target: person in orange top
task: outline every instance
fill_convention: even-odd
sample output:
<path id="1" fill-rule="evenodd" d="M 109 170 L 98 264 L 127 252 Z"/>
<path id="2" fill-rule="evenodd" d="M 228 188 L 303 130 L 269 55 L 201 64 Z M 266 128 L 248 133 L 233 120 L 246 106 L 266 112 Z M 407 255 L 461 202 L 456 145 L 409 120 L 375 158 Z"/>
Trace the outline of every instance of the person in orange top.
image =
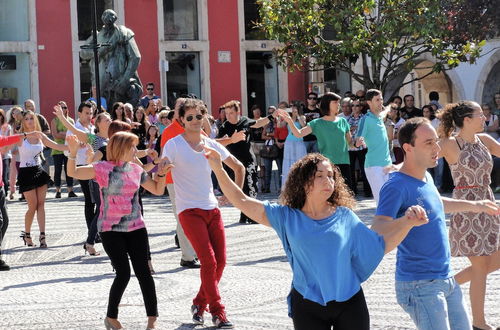
<path id="1" fill-rule="evenodd" d="M 173 210 L 177 223 L 176 231 L 178 240 L 182 255 L 181 258 L 180 265 L 187 268 L 200 268 L 200 265 L 196 257 L 196 254 L 191 244 L 187 238 L 180 224 L 176 209 L 175 198 L 174 183 L 172 177 L 171 172 L 168 172 L 166 178 L 166 184 L 170 200 L 171 200 Z M 161 140 L 160 144 L 162 149 L 169 140 L 183 133 L 184 133 L 184 127 L 180 124 L 178 116 L 179 108 L 183 105 L 186 100 L 185 98 L 177 98 L 174 110 L 174 116 L 170 125 L 165 128 L 161 136 Z"/>

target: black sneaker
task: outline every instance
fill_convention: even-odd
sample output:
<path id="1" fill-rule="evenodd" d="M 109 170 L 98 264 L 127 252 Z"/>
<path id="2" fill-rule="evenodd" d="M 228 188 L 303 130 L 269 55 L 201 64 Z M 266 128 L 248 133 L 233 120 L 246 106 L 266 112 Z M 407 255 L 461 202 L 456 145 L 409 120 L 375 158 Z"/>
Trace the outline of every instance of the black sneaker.
<path id="1" fill-rule="evenodd" d="M 78 197 L 79 196 L 75 194 L 74 191 L 70 191 L 68 194 L 68 198 Z"/>
<path id="2" fill-rule="evenodd" d="M 10 268 L 1 258 L 0 260 L 0 271 L 9 271 L 10 269 Z"/>
<path id="3" fill-rule="evenodd" d="M 222 312 L 217 315 L 214 315 L 212 319 L 214 326 L 219 329 L 232 329 L 235 327 L 234 326 L 227 318 L 224 312 Z"/>
<path id="4" fill-rule="evenodd" d="M 204 319 L 203 315 L 204 311 L 204 308 L 202 308 L 198 305 L 192 305 L 191 307 L 192 319 L 193 323 L 197 325 L 203 325 L 204 323 Z"/>
<path id="5" fill-rule="evenodd" d="M 188 261 L 181 259 L 180 265 L 183 267 L 188 268 L 192 268 L 192 269 L 196 268 L 200 268 L 201 266 L 198 260 L 197 259 L 191 260 L 193 261 Z"/>
<path id="6" fill-rule="evenodd" d="M 60 192 L 56 192 L 55 197 L 56 198 L 61 198 L 61 193 Z"/>

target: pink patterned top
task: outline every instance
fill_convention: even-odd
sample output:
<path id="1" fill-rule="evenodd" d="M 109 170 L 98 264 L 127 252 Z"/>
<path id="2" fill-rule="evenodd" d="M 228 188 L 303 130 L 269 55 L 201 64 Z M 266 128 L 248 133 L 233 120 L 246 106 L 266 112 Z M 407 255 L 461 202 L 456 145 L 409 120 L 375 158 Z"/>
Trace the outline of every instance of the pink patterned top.
<path id="1" fill-rule="evenodd" d="M 97 225 L 98 232 L 114 231 L 119 232 L 131 232 L 145 227 L 139 201 L 139 189 L 141 184 L 146 180 L 147 176 L 146 172 L 137 164 L 125 162 L 118 162 L 102 161 L 93 165 L 95 172 L 95 179 L 100 188 L 101 203 Z"/>

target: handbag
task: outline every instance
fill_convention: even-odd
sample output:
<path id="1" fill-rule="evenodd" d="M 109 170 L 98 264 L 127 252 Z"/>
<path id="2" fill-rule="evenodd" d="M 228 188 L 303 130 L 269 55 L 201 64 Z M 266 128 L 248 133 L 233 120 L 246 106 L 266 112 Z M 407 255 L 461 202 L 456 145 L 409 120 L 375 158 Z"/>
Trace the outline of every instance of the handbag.
<path id="1" fill-rule="evenodd" d="M 272 139 L 266 141 L 264 146 L 260 151 L 260 156 L 263 158 L 274 159 L 278 158 L 279 154 L 279 149 Z"/>

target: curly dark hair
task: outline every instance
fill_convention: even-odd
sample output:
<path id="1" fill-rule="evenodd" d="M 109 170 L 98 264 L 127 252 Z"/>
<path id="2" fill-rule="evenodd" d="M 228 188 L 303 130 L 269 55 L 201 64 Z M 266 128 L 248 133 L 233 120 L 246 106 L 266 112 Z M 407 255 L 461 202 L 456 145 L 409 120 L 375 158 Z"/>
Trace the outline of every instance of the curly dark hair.
<path id="1" fill-rule="evenodd" d="M 311 153 L 298 160 L 290 169 L 284 188 L 279 197 L 280 204 L 297 209 L 302 209 L 305 203 L 309 188 L 312 186 L 317 169 L 317 165 L 323 161 L 327 161 L 331 164 L 335 183 L 333 192 L 326 202 L 333 206 L 344 206 L 353 209 L 356 203 L 352 193 L 346 184 L 339 169 L 326 157 L 318 153 Z"/>

